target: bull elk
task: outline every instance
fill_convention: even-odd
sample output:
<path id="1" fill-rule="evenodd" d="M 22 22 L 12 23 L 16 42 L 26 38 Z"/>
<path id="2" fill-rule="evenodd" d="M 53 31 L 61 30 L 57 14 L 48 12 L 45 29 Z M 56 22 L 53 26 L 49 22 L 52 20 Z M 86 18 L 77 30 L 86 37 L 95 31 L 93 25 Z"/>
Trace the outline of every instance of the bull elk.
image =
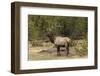
<path id="1" fill-rule="evenodd" d="M 57 50 L 57 56 L 61 56 L 60 51 L 60 47 L 65 47 L 66 49 L 66 56 L 70 55 L 69 54 L 69 44 L 71 43 L 71 39 L 68 37 L 56 36 L 53 35 L 55 34 L 48 32 L 46 35 L 49 39 L 51 43 L 52 43 L 56 46 Z"/>

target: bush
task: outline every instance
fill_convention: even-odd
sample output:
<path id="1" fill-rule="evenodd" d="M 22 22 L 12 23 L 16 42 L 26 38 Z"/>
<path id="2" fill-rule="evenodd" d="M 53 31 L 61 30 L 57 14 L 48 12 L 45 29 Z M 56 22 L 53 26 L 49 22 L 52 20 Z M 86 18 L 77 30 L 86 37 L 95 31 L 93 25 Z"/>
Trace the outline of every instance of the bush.
<path id="1" fill-rule="evenodd" d="M 76 40 L 76 45 L 74 47 L 76 51 L 76 54 L 80 56 L 86 56 L 88 53 L 88 44 L 87 40 L 78 40 L 77 42 Z"/>

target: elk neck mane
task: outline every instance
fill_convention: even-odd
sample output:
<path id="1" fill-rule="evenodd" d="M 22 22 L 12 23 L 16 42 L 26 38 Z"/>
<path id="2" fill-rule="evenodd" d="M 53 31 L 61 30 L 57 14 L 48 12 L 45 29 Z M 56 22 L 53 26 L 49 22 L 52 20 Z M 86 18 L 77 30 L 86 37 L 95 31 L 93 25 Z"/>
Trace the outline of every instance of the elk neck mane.
<path id="1" fill-rule="evenodd" d="M 49 39 L 52 43 L 54 43 L 55 37 L 54 36 L 50 36 Z"/>

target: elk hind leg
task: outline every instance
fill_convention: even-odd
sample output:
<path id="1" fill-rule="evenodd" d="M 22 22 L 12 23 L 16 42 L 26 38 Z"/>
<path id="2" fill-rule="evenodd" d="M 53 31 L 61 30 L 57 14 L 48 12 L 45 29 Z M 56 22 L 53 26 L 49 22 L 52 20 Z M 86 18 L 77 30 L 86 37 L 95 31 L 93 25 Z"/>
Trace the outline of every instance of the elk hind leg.
<path id="1" fill-rule="evenodd" d="M 70 55 L 69 54 L 69 43 L 66 47 L 66 56 Z"/>

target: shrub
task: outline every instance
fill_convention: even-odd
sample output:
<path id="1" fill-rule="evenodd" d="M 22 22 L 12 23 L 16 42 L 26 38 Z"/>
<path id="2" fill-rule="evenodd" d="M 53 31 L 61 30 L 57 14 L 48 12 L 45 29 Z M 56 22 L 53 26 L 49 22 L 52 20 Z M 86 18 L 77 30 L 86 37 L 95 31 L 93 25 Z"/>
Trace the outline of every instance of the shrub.
<path id="1" fill-rule="evenodd" d="M 78 41 L 77 41 L 75 46 L 74 47 L 76 51 L 76 54 L 80 56 L 86 56 L 88 53 L 88 44 L 87 40 L 80 40 Z"/>

